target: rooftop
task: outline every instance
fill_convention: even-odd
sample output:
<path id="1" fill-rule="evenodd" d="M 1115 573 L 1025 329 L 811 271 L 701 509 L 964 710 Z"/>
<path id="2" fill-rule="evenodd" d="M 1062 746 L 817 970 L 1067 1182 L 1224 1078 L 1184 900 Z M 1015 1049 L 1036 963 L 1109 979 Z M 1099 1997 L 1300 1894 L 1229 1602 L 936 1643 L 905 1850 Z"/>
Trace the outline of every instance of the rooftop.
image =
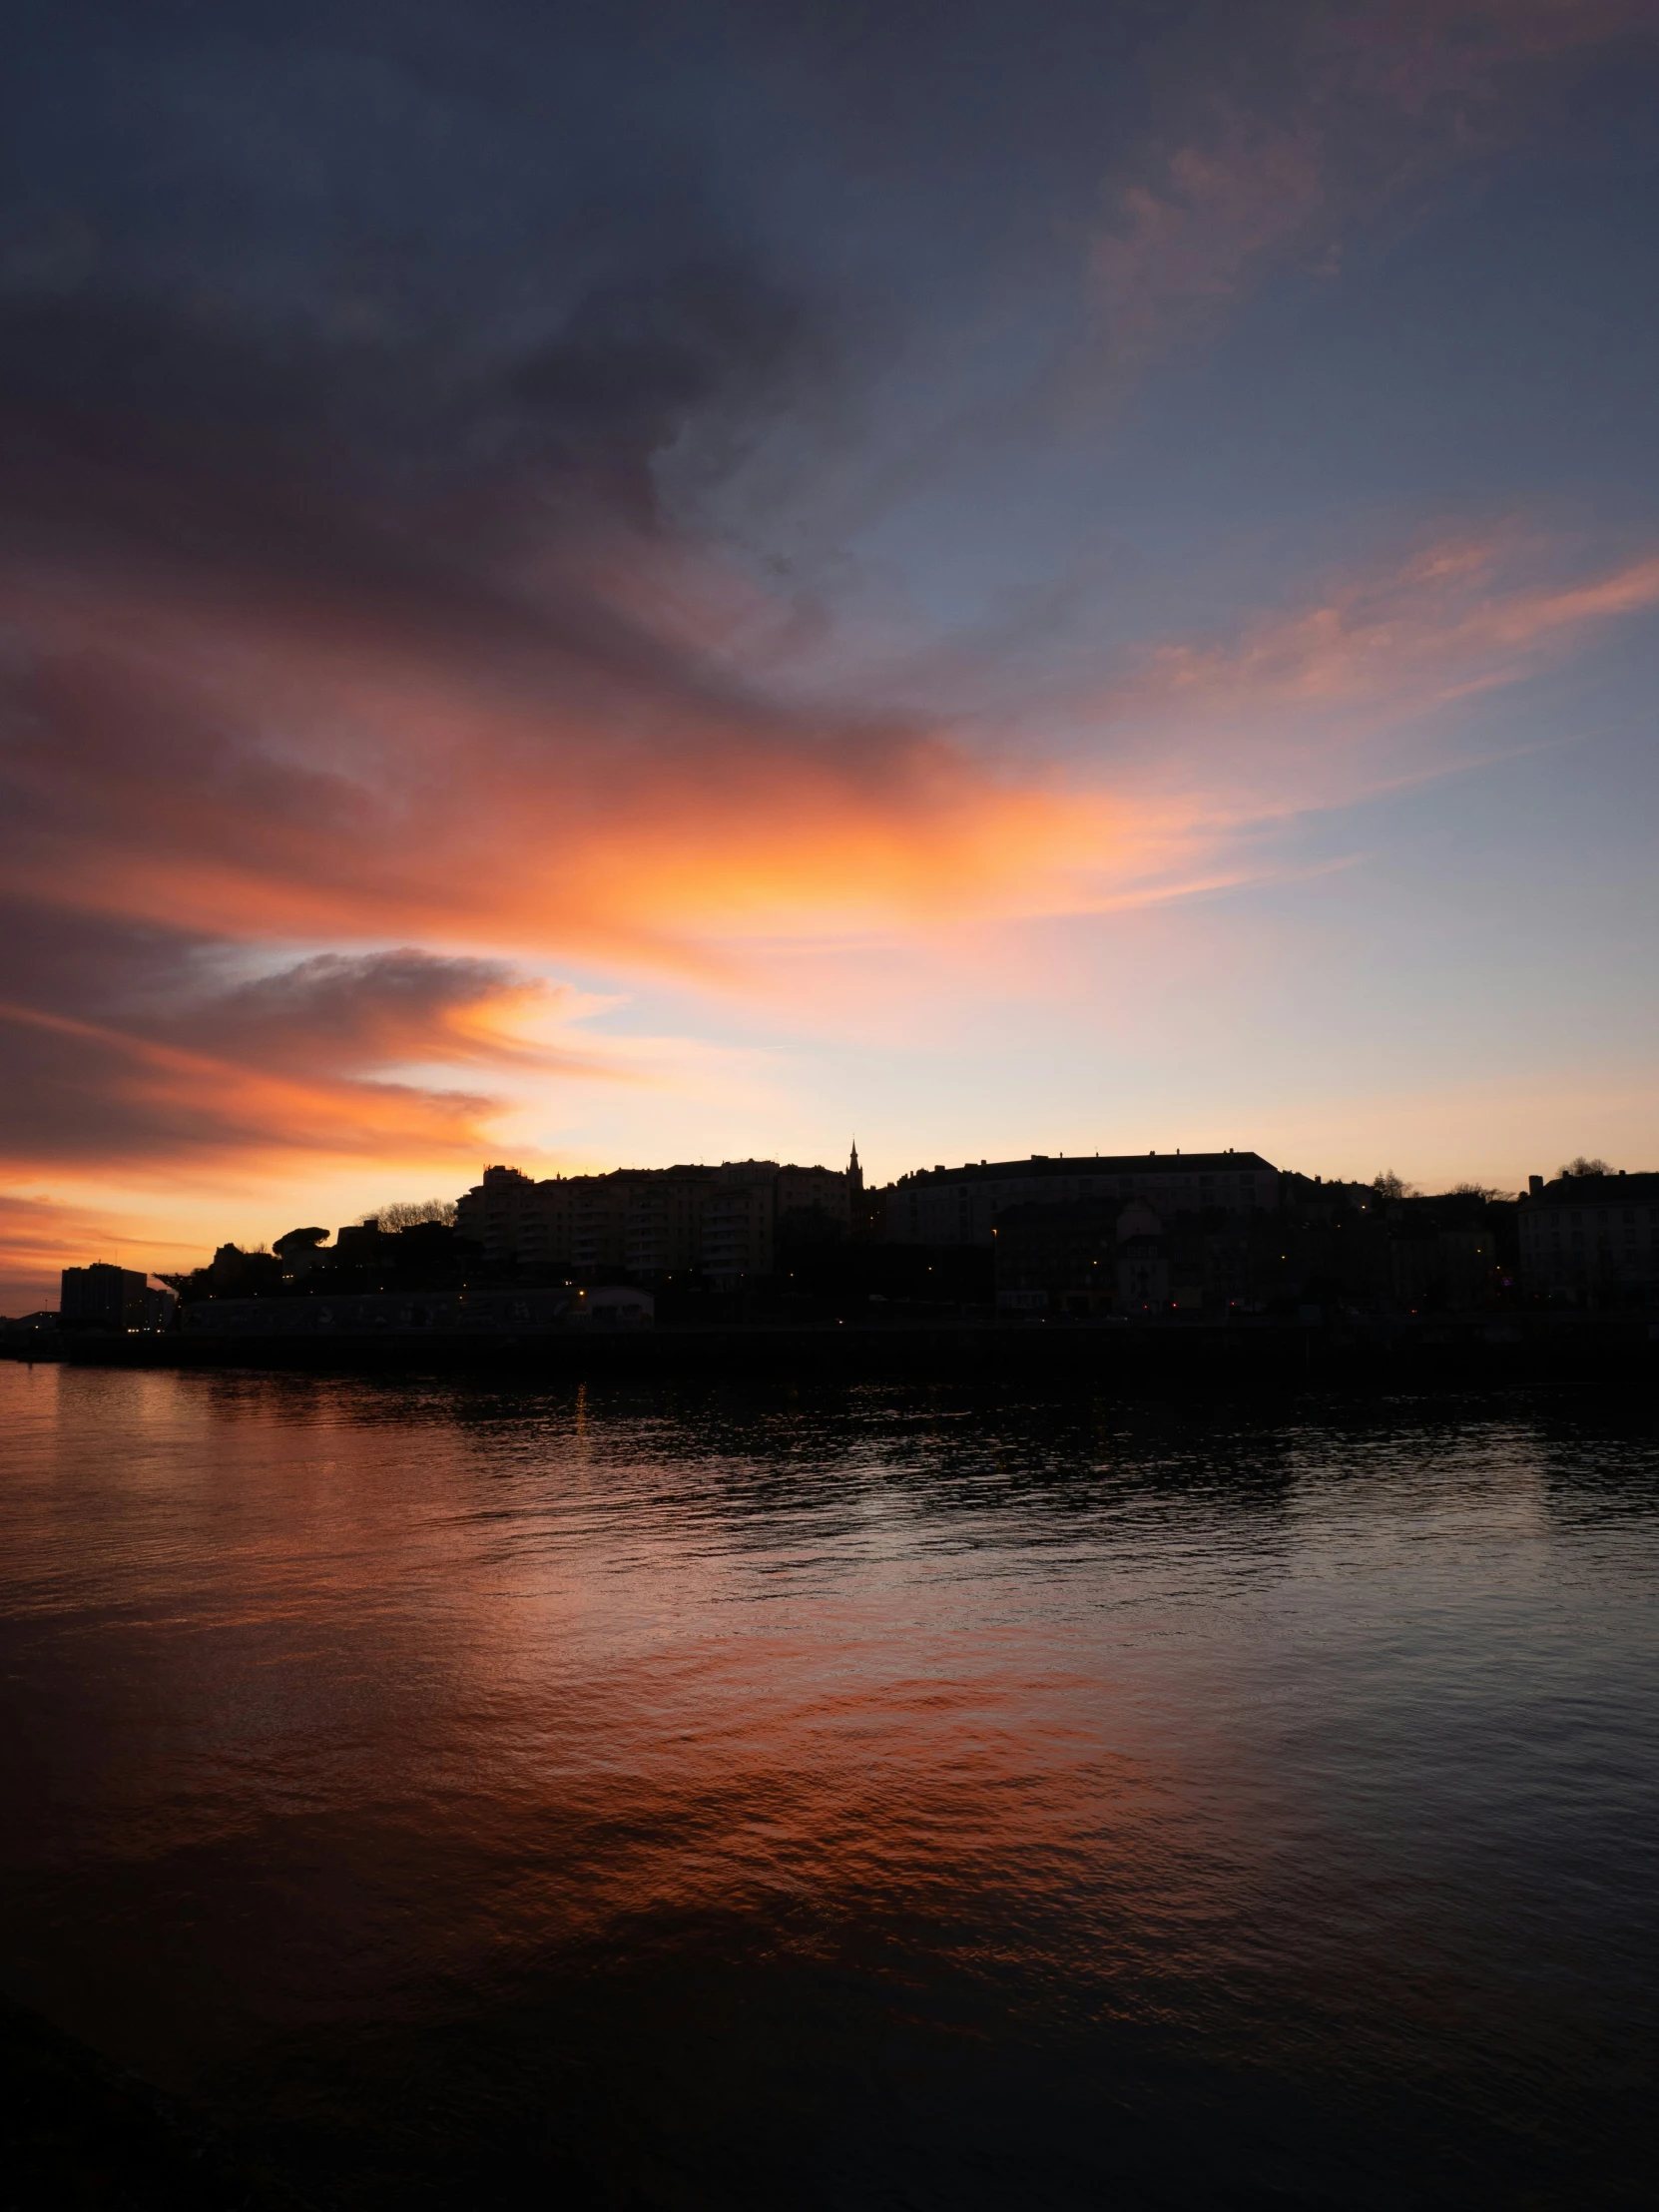
<path id="1" fill-rule="evenodd" d="M 1549 1205 L 1599 1205 L 1645 1203 L 1659 1200 L 1659 1172 L 1619 1173 L 1559 1177 L 1547 1183 L 1541 1191 L 1532 1194 L 1526 1203 Z"/>
<path id="2" fill-rule="evenodd" d="M 979 1180 L 1087 1175 L 1138 1175 L 1150 1173 L 1191 1173 L 1206 1174 L 1277 1172 L 1264 1158 L 1252 1151 L 1178 1152 L 1137 1155 L 1032 1155 L 1028 1160 L 969 1163 L 953 1169 L 941 1166 L 913 1171 L 900 1182 Z"/>

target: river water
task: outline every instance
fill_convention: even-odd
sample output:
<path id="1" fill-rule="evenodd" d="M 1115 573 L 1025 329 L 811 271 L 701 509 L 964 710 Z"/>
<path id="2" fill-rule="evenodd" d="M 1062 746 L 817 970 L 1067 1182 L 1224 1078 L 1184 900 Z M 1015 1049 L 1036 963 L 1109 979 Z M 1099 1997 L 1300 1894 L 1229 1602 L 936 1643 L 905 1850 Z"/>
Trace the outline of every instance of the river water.
<path id="1" fill-rule="evenodd" d="M 1652 1411 L 1580 1400 L 1296 1402 L 1254 1411 L 917 1389 L 582 1391 L 0 1366 L 0 1662 L 5 1790 L 0 1987 L 190 2104 L 320 2205 L 715 2207 L 1572 2206 L 1651 2203 L 1659 1935 L 1659 1428 Z"/>

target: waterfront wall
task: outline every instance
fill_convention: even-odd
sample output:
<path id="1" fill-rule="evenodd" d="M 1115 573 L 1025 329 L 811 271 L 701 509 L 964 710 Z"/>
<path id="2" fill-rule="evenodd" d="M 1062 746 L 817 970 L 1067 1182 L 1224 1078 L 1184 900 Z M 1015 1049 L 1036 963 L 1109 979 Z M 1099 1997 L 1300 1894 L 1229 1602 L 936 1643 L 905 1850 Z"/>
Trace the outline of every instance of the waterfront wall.
<path id="1" fill-rule="evenodd" d="M 101 1366 L 345 1373 L 476 1374 L 531 1387 L 571 1381 L 805 1380 L 972 1382 L 1177 1392 L 1314 1386 L 1382 1389 L 1517 1387 L 1543 1383 L 1601 1383 L 1659 1394 L 1659 1325 L 1639 1315 L 1537 1316 L 1516 1321 L 1320 1327 L 1182 1324 L 1042 1326 L 921 1324 L 899 1327 L 751 1327 L 638 1330 L 524 1326 L 518 1332 L 399 1332 L 261 1337 L 220 1331 L 145 1337 L 72 1337 L 6 1345 L 7 1357 Z"/>

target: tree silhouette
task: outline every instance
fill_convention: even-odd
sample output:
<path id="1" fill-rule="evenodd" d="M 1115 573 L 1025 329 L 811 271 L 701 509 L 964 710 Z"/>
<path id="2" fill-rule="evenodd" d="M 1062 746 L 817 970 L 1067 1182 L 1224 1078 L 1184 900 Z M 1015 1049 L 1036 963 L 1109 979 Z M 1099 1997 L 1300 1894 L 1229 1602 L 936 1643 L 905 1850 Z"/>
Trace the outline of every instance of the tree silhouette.
<path id="1" fill-rule="evenodd" d="M 436 1223 L 453 1228 L 456 1218 L 455 1201 L 433 1198 L 423 1201 L 392 1202 L 363 1217 L 363 1222 L 377 1221 L 382 1232 L 394 1233 L 426 1223 Z"/>

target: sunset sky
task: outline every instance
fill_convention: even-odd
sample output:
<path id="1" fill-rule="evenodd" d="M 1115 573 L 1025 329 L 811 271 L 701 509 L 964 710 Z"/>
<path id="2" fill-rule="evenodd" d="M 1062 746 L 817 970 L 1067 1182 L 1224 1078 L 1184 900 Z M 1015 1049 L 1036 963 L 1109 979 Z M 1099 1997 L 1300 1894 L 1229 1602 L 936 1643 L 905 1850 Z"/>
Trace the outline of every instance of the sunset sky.
<path id="1" fill-rule="evenodd" d="M 154 1270 L 471 1183 L 487 1159 L 540 1172 L 755 1156 L 839 1163 L 853 1134 L 873 1178 L 970 1156 L 1237 1145 L 1310 1173 L 1516 1185 L 1578 1151 L 1659 1168 L 1659 0 L 887 0 L 112 4 L 13 0 L 0 53 L 0 401 L 1 1312 L 54 1300 L 59 1266 L 101 1256 Z"/>

